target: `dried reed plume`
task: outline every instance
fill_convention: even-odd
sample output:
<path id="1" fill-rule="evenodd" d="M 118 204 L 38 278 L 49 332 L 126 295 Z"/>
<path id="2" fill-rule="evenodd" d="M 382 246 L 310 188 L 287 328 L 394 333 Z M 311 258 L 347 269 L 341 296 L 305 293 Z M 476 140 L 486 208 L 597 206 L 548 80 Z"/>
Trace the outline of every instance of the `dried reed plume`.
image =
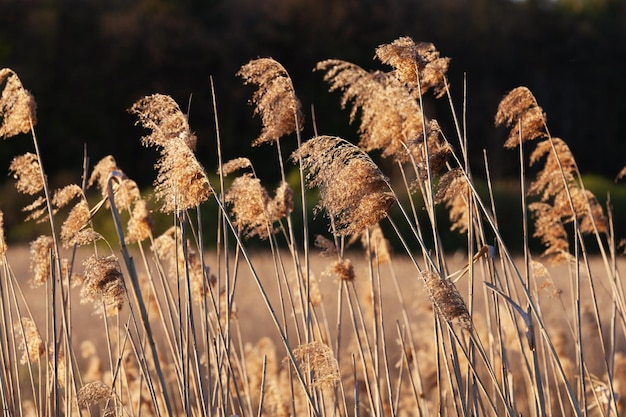
<path id="1" fill-rule="evenodd" d="M 430 300 L 436 312 L 447 321 L 451 323 L 457 319 L 462 328 L 467 330 L 471 330 L 471 318 L 464 301 L 453 282 L 447 279 L 443 279 L 438 273 L 426 271 L 421 274 L 425 282 L 425 287 L 429 295 Z"/>
<path id="2" fill-rule="evenodd" d="M 284 182 L 277 188 L 275 198 L 271 198 L 259 180 L 251 174 L 247 173 L 234 180 L 226 195 L 225 201 L 230 204 L 235 226 L 247 237 L 258 236 L 263 239 L 267 239 L 274 230 L 273 224 L 291 213 L 293 209 L 292 191 L 288 184 Z"/>
<path id="3" fill-rule="evenodd" d="M 433 44 L 424 42 L 415 43 L 410 37 L 402 37 L 389 44 L 380 45 L 376 50 L 376 57 L 383 63 L 393 66 L 397 77 L 400 81 L 414 88 L 419 87 L 420 94 L 423 94 L 432 88 L 436 97 L 440 97 L 446 93 L 446 82 L 445 77 L 449 66 L 450 58 L 441 58 L 439 52 Z"/>
<path id="4" fill-rule="evenodd" d="M 16 135 L 20 133 L 27 133 L 31 132 L 31 128 L 36 124 L 36 103 L 33 97 L 23 86 L 17 74 L 7 67 L 0 69 L 0 87 L 4 82 L 4 86 L 0 100 L 0 116 L 2 119 L 0 126 L 0 135 L 5 139 Z"/>
<path id="5" fill-rule="evenodd" d="M 222 171 L 224 175 L 228 175 L 238 170 L 252 167 L 251 161 L 247 158 L 243 157 L 239 157 L 231 160 L 223 164 L 222 165 Z"/>
<path id="6" fill-rule="evenodd" d="M 46 347 L 36 326 L 36 325 L 32 319 L 25 317 L 23 317 L 14 323 L 14 332 L 18 344 L 18 348 L 23 352 L 20 363 L 25 364 L 30 361 L 32 363 L 38 361 L 46 352 Z"/>
<path id="7" fill-rule="evenodd" d="M 337 361 L 332 351 L 328 345 L 317 341 L 300 345 L 293 349 L 294 356 L 303 372 L 312 374 L 312 387 L 323 389 L 335 387 L 341 380 Z"/>
<path id="8" fill-rule="evenodd" d="M 36 155 L 31 153 L 28 153 L 15 157 L 12 161 L 9 167 L 9 171 L 12 172 L 13 176 L 16 180 L 16 187 L 19 192 L 30 195 L 36 194 L 43 190 L 44 187 L 43 178 L 38 159 Z"/>
<path id="9" fill-rule="evenodd" d="M 88 223 L 90 219 L 90 211 L 87 201 L 81 199 L 72 209 L 64 223 L 62 225 L 60 234 L 62 243 L 66 247 L 70 247 L 75 244 L 78 246 L 89 244 L 101 238 L 101 236 L 91 228 L 83 229 Z"/>
<path id="10" fill-rule="evenodd" d="M 578 170 L 574 157 L 566 143 L 557 137 L 539 143 L 531 155 L 530 160 L 531 166 L 545 159 L 543 167 L 537 174 L 535 180 L 531 182 L 528 191 L 529 196 L 540 196 L 540 201 L 529 204 L 529 208 L 533 213 L 535 220 L 535 229 L 534 236 L 539 238 L 546 248 L 544 255 L 552 256 L 554 262 L 559 262 L 568 258 L 569 249 L 568 236 L 565 225 L 573 222 L 575 215 L 580 231 L 584 234 L 591 234 L 596 232 L 608 233 L 608 223 L 601 206 L 593 193 L 581 187 L 578 182 Z"/>
<path id="11" fill-rule="evenodd" d="M 128 223 L 125 239 L 127 243 L 133 243 L 142 241 L 151 236 L 153 226 L 153 222 L 148 205 L 147 201 L 143 199 L 139 199 L 135 201 Z"/>
<path id="12" fill-rule="evenodd" d="M 130 111 L 138 116 L 140 123 L 145 127 L 152 130 L 152 134 L 142 137 L 143 146 L 155 146 L 160 149 L 161 157 L 155 166 L 159 171 L 155 184 L 155 195 L 162 203 L 161 211 L 171 213 L 177 210 L 184 210 L 196 207 L 208 199 L 211 191 L 211 186 L 203 168 L 194 155 L 195 137 L 190 131 L 187 119 L 173 99 L 165 95 L 156 94 L 142 98 L 131 107 Z"/>
<path id="13" fill-rule="evenodd" d="M 359 146 L 366 151 L 380 149 L 384 157 L 393 156 L 402 160 L 407 160 L 403 145 L 416 140 L 424 134 L 424 122 L 421 109 L 417 102 L 399 81 L 385 73 L 379 72 L 369 72 L 354 64 L 339 60 L 327 60 L 317 63 L 316 70 L 325 71 L 324 80 L 330 84 L 329 91 L 342 90 L 341 107 L 345 108 L 351 101 L 350 123 L 354 122 L 360 109 L 360 124 L 359 129 L 360 139 Z"/>
<path id="14" fill-rule="evenodd" d="M 527 87 L 517 87 L 508 93 L 501 101 L 498 107 L 495 119 L 496 126 L 500 126 L 504 125 L 511 129 L 507 140 L 504 145 L 505 148 L 514 148 L 520 144 L 520 139 L 522 143 L 538 138 L 543 138 L 547 136 L 545 129 L 546 120 L 545 115 L 542 109 L 538 104 L 532 92 Z"/>
<path id="15" fill-rule="evenodd" d="M 34 287 L 39 286 L 45 283 L 51 275 L 51 253 L 54 246 L 54 241 L 52 237 L 42 235 L 32 242 L 30 244 L 30 270 L 35 273 L 30 285 Z"/>
<path id="16" fill-rule="evenodd" d="M 117 259 L 114 255 L 102 257 L 93 255 L 84 262 L 85 272 L 85 280 L 80 293 L 81 297 L 81 302 L 94 302 L 96 311 L 100 314 L 111 316 L 117 314 L 124 304 L 126 296 L 126 291 L 122 273 Z"/>
<path id="17" fill-rule="evenodd" d="M 353 281 L 355 278 L 355 274 L 353 265 L 350 259 L 345 259 L 341 260 L 337 260 L 330 264 L 327 270 L 327 273 L 335 275 L 338 281 Z"/>
<path id="18" fill-rule="evenodd" d="M 241 67 L 237 75 L 243 78 L 246 84 L 256 84 L 258 88 L 251 100 L 255 107 L 254 114 L 261 117 L 263 127 L 260 136 L 252 143 L 256 146 L 267 142 L 271 143 L 276 141 L 281 137 L 302 129 L 303 116 L 301 112 L 301 104 L 295 93 L 291 78 L 284 67 L 278 62 L 271 58 L 258 58 Z"/>
<path id="19" fill-rule="evenodd" d="M 292 159 L 297 160 L 301 158 L 304 168 L 308 170 L 307 177 L 307 186 L 312 187 L 318 187 L 321 195 L 318 209 L 324 208 L 336 229 L 337 233 L 344 235 L 358 234 L 363 230 L 376 224 L 387 215 L 387 211 L 396 199 L 390 189 L 386 178 L 371 159 L 360 149 L 348 142 L 340 138 L 328 136 L 318 136 L 308 141 L 292 154 Z"/>
<path id="20" fill-rule="evenodd" d="M 451 224 L 450 230 L 457 230 L 461 233 L 467 232 L 469 225 L 469 220 L 468 203 L 470 196 L 470 190 L 467 181 L 460 168 L 456 168 L 443 175 L 440 179 L 435 199 L 436 204 L 444 203 L 449 212 L 449 217 Z"/>
<path id="21" fill-rule="evenodd" d="M 101 193 L 104 198 L 108 198 L 108 181 L 111 174 L 116 171 L 121 173 L 112 184 L 116 205 L 119 209 L 130 210 L 132 203 L 141 198 L 140 192 L 136 182 L 126 177 L 123 172 L 118 166 L 114 158 L 110 155 L 101 159 L 94 167 L 88 183 L 89 187 L 96 184 Z"/>
<path id="22" fill-rule="evenodd" d="M 82 407 L 88 407 L 92 405 L 95 405 L 103 401 L 113 400 L 114 396 L 113 389 L 101 381 L 95 381 L 86 384 L 78 390 L 78 404 Z"/>

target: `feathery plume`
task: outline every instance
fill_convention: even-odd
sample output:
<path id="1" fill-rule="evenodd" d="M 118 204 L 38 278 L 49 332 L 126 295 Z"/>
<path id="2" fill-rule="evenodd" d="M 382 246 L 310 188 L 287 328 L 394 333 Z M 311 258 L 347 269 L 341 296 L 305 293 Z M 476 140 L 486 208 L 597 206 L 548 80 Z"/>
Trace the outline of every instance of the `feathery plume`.
<path id="1" fill-rule="evenodd" d="M 273 224 L 283 218 L 289 215 L 293 209 L 293 191 L 286 182 L 282 182 L 276 190 L 273 200 L 259 180 L 250 173 L 246 173 L 234 180 L 226 195 L 225 201 L 231 205 L 231 212 L 234 218 L 233 222 L 241 231 L 245 237 L 258 236 L 262 239 L 267 239 L 274 230 Z"/>
<path id="2" fill-rule="evenodd" d="M 13 176 L 16 180 L 16 187 L 19 192 L 30 195 L 34 195 L 43 190 L 44 186 L 43 179 L 38 159 L 36 155 L 32 153 L 28 153 L 15 157 L 12 161 L 8 170 L 13 173 Z"/>
<path id="3" fill-rule="evenodd" d="M 211 192 L 211 186 L 203 168 L 194 155 L 195 137 L 189 129 L 187 119 L 173 99 L 168 96 L 156 94 L 142 98 L 131 107 L 130 111 L 138 116 L 139 122 L 145 127 L 152 130 L 152 134 L 142 137 L 143 146 L 156 146 L 162 155 L 155 166 L 158 170 L 158 175 L 155 181 L 155 195 L 162 203 L 161 211 L 167 213 L 196 207 L 208 199 Z"/>
<path id="4" fill-rule="evenodd" d="M 133 209 L 127 225 L 127 233 L 125 239 L 127 243 L 132 243 L 139 242 L 146 239 L 151 236 L 153 225 L 153 221 L 149 210 L 147 201 L 143 199 L 139 199 L 134 202 Z"/>
<path id="5" fill-rule="evenodd" d="M 410 37 L 402 37 L 389 44 L 380 45 L 376 50 L 376 56 L 381 62 L 389 65 L 395 68 L 396 77 L 402 82 L 414 88 L 420 87 L 420 93 L 423 94 L 427 91 L 432 88 L 437 99 L 445 94 L 446 90 L 445 76 L 449 66 L 450 58 L 441 58 L 439 52 L 432 43 L 421 42 L 415 43 Z"/>
<path id="6" fill-rule="evenodd" d="M 101 159 L 94 167 L 88 183 L 89 187 L 96 184 L 104 199 L 108 197 L 108 182 L 110 175 L 114 172 L 119 172 L 121 176 L 116 177 L 116 181 L 113 181 L 112 185 L 116 206 L 118 208 L 130 211 L 130 208 L 133 202 L 141 198 L 140 192 L 136 182 L 126 177 L 122 170 L 118 167 L 114 158 L 110 155 Z M 107 200 L 107 207 L 110 205 Z"/>
<path id="7" fill-rule="evenodd" d="M 4 82 L 4 86 L 0 100 L 0 116 L 2 119 L 0 126 L 0 135 L 5 139 L 16 135 L 20 133 L 29 133 L 31 129 L 36 123 L 36 103 L 32 95 L 23 86 L 19 78 L 15 72 L 8 68 L 2 68 L 0 71 L 0 87 Z"/>
<path id="8" fill-rule="evenodd" d="M 51 252 L 54 246 L 54 241 L 52 237 L 42 235 L 32 242 L 30 244 L 30 270 L 35 273 L 30 286 L 36 287 L 41 285 L 47 281 L 51 274 Z"/>
<path id="9" fill-rule="evenodd" d="M 365 153 L 355 146 L 341 138 L 326 136 L 318 136 L 308 141 L 292 154 L 292 160 L 301 159 L 303 165 L 308 171 L 306 180 L 309 187 L 318 187 L 321 195 L 318 209 L 324 208 L 336 227 L 339 234 L 346 235 L 358 234 L 363 230 L 376 224 L 387 215 L 387 211 L 394 202 L 395 198 L 388 185 L 386 177 L 382 174 L 376 165 Z"/>
<path id="10" fill-rule="evenodd" d="M 327 269 L 327 274 L 334 274 L 338 281 L 353 281 L 355 278 L 355 274 L 353 265 L 350 259 L 343 259 L 332 262 Z"/>
<path id="11" fill-rule="evenodd" d="M 511 128 L 508 138 L 504 145 L 505 148 L 511 149 L 517 147 L 520 143 L 520 139 L 522 143 L 538 138 L 545 138 L 547 135 L 545 131 L 546 118 L 542 109 L 538 104 L 532 92 L 527 87 L 517 87 L 508 93 L 501 101 L 498 107 L 495 119 L 495 126 L 504 126 Z"/>
<path id="12" fill-rule="evenodd" d="M 416 140 L 424 133 L 424 123 L 420 106 L 405 87 L 395 78 L 381 72 L 369 72 L 354 64 L 339 60 L 327 60 L 317 63 L 316 70 L 325 71 L 324 80 L 330 84 L 329 91 L 341 90 L 342 94 L 341 105 L 344 109 L 351 101 L 350 122 L 354 122 L 360 109 L 360 124 L 359 129 L 360 139 L 359 146 L 367 152 L 377 149 L 381 150 L 384 157 L 393 156 L 402 160 L 406 160 L 403 144 Z"/>
<path id="13" fill-rule="evenodd" d="M 88 204 L 84 199 L 81 199 L 72 209 L 64 223 L 62 224 L 60 236 L 64 247 L 70 247 L 80 240 L 82 244 L 82 239 L 77 240 L 76 238 L 78 233 L 86 226 L 90 219 L 90 212 Z"/>
<path id="14" fill-rule="evenodd" d="M 239 157 L 231 160 L 223 164 L 222 165 L 222 170 L 224 175 L 228 175 L 238 170 L 246 168 L 252 167 L 251 161 L 247 158 L 243 157 Z"/>
<path id="15" fill-rule="evenodd" d="M 110 316 L 117 314 L 124 304 L 126 291 L 122 273 L 117 258 L 113 256 L 98 257 L 93 255 L 84 262 L 85 270 L 85 280 L 80 293 L 81 297 L 81 302 L 94 302 L 96 310 L 99 314 Z"/>
<path id="16" fill-rule="evenodd" d="M 295 93 L 291 78 L 284 67 L 278 62 L 271 58 L 260 58 L 251 61 L 240 69 L 237 75 L 244 79 L 245 84 L 256 84 L 258 88 L 250 102 L 256 105 L 254 114 L 260 116 L 263 126 L 260 136 L 253 142 L 254 146 L 264 143 L 271 143 L 276 141 L 281 137 L 302 129 L 303 116 L 301 110 L 301 104 Z"/>
<path id="17" fill-rule="evenodd" d="M 337 249 L 334 243 L 329 239 L 321 235 L 317 235 L 315 239 L 315 247 L 321 250 L 321 255 L 326 257 L 329 256 L 333 256 L 337 255 Z"/>
<path id="18" fill-rule="evenodd" d="M 18 349 L 22 350 L 23 353 L 20 362 L 22 364 L 31 363 L 35 362 L 45 354 L 46 348 L 44 343 L 34 321 L 28 317 L 24 317 L 18 321 L 16 320 L 13 327 L 18 343 Z"/>
<path id="19" fill-rule="evenodd" d="M 469 223 L 468 203 L 470 196 L 470 192 L 467 181 L 460 168 L 455 168 L 442 175 L 439 182 L 437 192 L 435 196 L 435 203 L 439 204 L 443 202 L 449 211 L 449 217 L 451 224 L 450 230 L 457 230 L 461 233 L 468 231 Z"/>
<path id="20" fill-rule="evenodd" d="M 421 274 L 425 282 L 425 287 L 429 295 L 430 300 L 436 312 L 449 323 L 457 320 L 462 327 L 467 330 L 471 329 L 471 318 L 464 301 L 453 282 L 447 279 L 443 279 L 439 274 L 429 271 L 426 271 Z"/>
<path id="21" fill-rule="evenodd" d="M 572 222 L 576 217 L 580 230 L 583 234 L 602 233 L 608 233 L 608 222 L 604 214 L 602 207 L 593 193 L 581 187 L 578 181 L 578 170 L 574 157 L 566 143 L 562 139 L 554 138 L 539 143 L 530 156 L 530 164 L 534 165 L 544 159 L 544 165 L 528 188 L 528 194 L 532 196 L 540 196 L 540 201 L 529 204 L 529 208 L 535 218 L 535 229 L 534 236 L 539 238 L 546 248 L 544 255 L 551 257 L 553 262 L 558 263 L 570 258 L 569 249 L 568 235 L 564 225 Z"/>
<path id="22" fill-rule="evenodd" d="M 82 407 L 88 407 L 104 401 L 112 400 L 114 398 L 114 394 L 111 388 L 107 385 L 100 381 L 95 381 L 86 384 L 78 390 L 78 404 Z"/>
<path id="23" fill-rule="evenodd" d="M 312 374 L 312 387 L 323 389 L 335 387 L 340 380 L 340 376 L 338 363 L 334 356 L 332 351 L 329 346 L 318 341 L 315 341 L 310 343 L 302 344 L 293 349 L 293 354 L 303 372 Z"/>

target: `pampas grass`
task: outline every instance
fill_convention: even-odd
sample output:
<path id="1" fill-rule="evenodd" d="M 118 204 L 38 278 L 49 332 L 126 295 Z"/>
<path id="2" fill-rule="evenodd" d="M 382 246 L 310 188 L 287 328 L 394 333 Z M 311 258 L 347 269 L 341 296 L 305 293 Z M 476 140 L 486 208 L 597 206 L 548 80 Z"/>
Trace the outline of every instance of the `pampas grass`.
<path id="1" fill-rule="evenodd" d="M 158 149 L 154 195 L 144 196 L 111 155 L 84 169 L 81 185 L 69 184 L 51 193 L 35 133 L 36 104 L 12 69 L 0 69 L 0 133 L 6 138 L 22 134 L 31 136 L 34 151 L 15 157 L 9 168 L 18 191 L 34 198 L 23 210 L 27 220 L 48 223 L 51 231 L 30 243 L 30 271 L 12 267 L 12 257 L 19 249 L 6 242 L 0 213 L 0 396 L 6 415 L 209 416 L 354 416 L 505 415 L 509 416 L 620 415 L 625 407 L 626 305 L 610 212 L 585 186 L 567 141 L 551 136 L 544 113 L 530 90 L 521 86 L 504 95 L 494 121 L 509 131 L 503 147 L 518 150 L 522 217 L 514 220 L 494 203 L 487 154 L 484 173 L 472 173 L 467 156 L 468 140 L 463 134 L 446 74 L 450 62 L 431 44 L 404 37 L 376 48 L 376 58 L 390 70 L 370 71 L 346 61 L 326 60 L 315 66 L 332 91 L 342 92 L 340 106 L 350 108 L 349 119 L 358 126 L 356 141 L 319 133 L 304 142 L 301 136 L 309 127 L 288 71 L 273 58 L 258 58 L 243 66 L 237 75 L 256 88 L 250 101 L 263 129 L 250 145 L 277 146 L 276 168 L 282 182 L 268 186 L 256 175 L 255 161 L 241 155 L 225 163 L 221 155 L 218 117 L 215 113 L 219 183 L 212 184 L 195 148 L 198 140 L 180 107 L 170 96 L 155 94 L 138 100 L 129 110 L 148 131 L 141 143 Z M 447 210 L 452 230 L 466 238 L 466 253 L 449 253 L 438 213 Z M 512 255 L 499 227 L 514 221 L 523 225 L 523 257 Z M 425 110 L 424 101 L 447 98 L 452 116 L 449 121 L 434 120 Z M 112 217 L 118 242 L 105 238 L 96 227 L 101 217 Z M 309 239 L 310 215 L 324 217 L 328 232 Z M 170 215 L 171 222 L 163 231 L 151 218 L 156 209 Z M 394 169 L 387 173 L 378 166 L 372 151 L 392 160 Z M 530 252 L 529 230 L 544 247 L 540 255 Z M 286 161 L 280 140 L 294 141 L 297 148 Z M 203 232 L 218 227 L 217 239 L 207 250 Z M 486 177 L 488 199 L 477 192 L 476 177 Z M 203 218 L 207 205 L 217 208 L 217 218 Z M 449 124 L 458 135 L 449 139 L 441 127 Z M 306 210 L 311 199 L 318 201 L 312 214 Z M 525 174 L 528 165 L 535 166 L 533 177 Z M 95 202 L 88 189 L 98 188 Z M 302 204 L 293 203 L 297 191 Z"/>

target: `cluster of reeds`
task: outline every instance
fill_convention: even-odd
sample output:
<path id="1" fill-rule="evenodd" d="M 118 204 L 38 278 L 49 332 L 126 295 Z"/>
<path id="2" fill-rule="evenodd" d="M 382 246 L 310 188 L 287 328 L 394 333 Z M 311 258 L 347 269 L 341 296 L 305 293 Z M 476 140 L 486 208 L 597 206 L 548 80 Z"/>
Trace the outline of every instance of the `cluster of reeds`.
<path id="1" fill-rule="evenodd" d="M 524 253 L 514 256 L 501 236 L 498 207 L 494 204 L 487 156 L 485 173 L 472 173 L 467 155 L 469 142 L 452 99 L 446 74 L 450 62 L 431 44 L 401 38 L 376 50 L 376 58 L 390 70 L 372 72 L 346 61 L 326 60 L 316 65 L 331 89 L 342 92 L 341 106 L 350 108 L 350 121 L 359 123 L 357 142 L 325 134 L 302 140 L 307 125 L 288 71 L 272 58 L 256 59 L 243 66 L 238 75 L 256 88 L 251 101 L 264 126 L 254 145 L 276 146 L 280 184 L 269 192 L 246 156 L 223 162 L 216 111 L 217 176 L 209 175 L 194 151 L 197 140 L 184 113 L 170 96 L 156 94 L 137 101 L 129 110 L 148 131 L 141 143 L 159 149 L 154 194 L 145 197 L 110 155 L 90 168 L 86 158 L 81 183 L 50 190 L 35 135 L 36 109 L 34 100 L 11 69 L 0 69 L 0 133 L 5 139 L 22 133 L 32 136 L 33 152 L 15 157 L 9 168 L 19 191 L 35 198 L 24 210 L 29 221 L 48 222 L 50 231 L 31 242 L 31 279 L 15 275 L 0 218 L 0 398 L 5 416 L 84 415 L 131 416 L 255 416 L 620 415 L 626 407 L 625 297 L 619 272 L 610 212 L 585 188 L 573 156 L 565 141 L 551 136 L 542 110 L 528 88 L 516 88 L 503 98 L 494 121 L 511 131 L 503 146 L 519 151 L 522 218 L 523 229 Z M 446 208 L 453 228 L 468 238 L 464 267 L 455 266 L 441 236 L 441 208 Z M 424 100 L 449 99 L 453 140 L 424 110 Z M 93 227 L 93 218 L 110 214 L 119 240 L 110 243 Z M 309 236 L 310 216 L 321 214 L 329 221 L 326 236 Z M 150 213 L 155 204 L 173 220 L 168 230 L 155 230 Z M 546 246 L 542 257 L 529 253 L 530 230 Z M 249 251 L 249 238 L 267 243 L 267 253 L 259 259 Z M 206 249 L 202 231 L 208 226 L 219 229 L 216 244 Z M 391 160 L 397 171 L 383 174 L 371 152 Z M 255 292 L 258 302 L 243 315 L 239 308 L 248 298 L 242 289 Z M 77 301 L 93 305 L 95 316 L 77 317 Z M 76 326 L 90 326 L 94 340 L 78 340 Z M 203 219 L 201 205 L 216 205 L 218 218 Z M 487 179 L 489 195 L 478 194 L 474 175 Z M 243 329 L 254 327 L 265 335 L 258 340 L 248 340 Z M 295 151 L 286 159 L 280 140 L 295 141 Z M 542 166 L 527 184 L 526 163 Z M 560 280 L 552 277 L 549 263 L 562 263 Z M 39 286 L 37 299 L 24 296 L 25 286 Z M 393 251 L 382 230 L 394 235 L 400 246 Z M 46 316 L 37 318 L 30 307 L 45 304 Z M 590 243 L 602 268 L 592 268 Z M 307 212 L 308 200 L 319 197 L 313 213 Z"/>

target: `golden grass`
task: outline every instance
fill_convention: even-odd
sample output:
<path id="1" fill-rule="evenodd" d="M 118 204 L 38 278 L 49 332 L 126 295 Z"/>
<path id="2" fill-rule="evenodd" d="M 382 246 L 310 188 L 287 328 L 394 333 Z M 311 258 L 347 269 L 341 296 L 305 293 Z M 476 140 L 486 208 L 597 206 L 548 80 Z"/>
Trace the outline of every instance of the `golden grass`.
<path id="1" fill-rule="evenodd" d="M 541 109 L 530 91 L 522 86 L 504 97 L 494 121 L 511 131 L 503 146 L 519 150 L 522 218 L 513 220 L 477 193 L 467 158 L 467 142 L 451 99 L 446 72 L 450 61 L 431 44 L 401 38 L 376 50 L 376 58 L 393 69 L 373 72 L 339 60 L 322 61 L 317 67 L 333 90 L 343 91 L 342 106 L 352 103 L 351 122 L 360 121 L 358 146 L 335 136 L 316 136 L 303 143 L 301 106 L 286 68 L 271 58 L 254 59 L 237 74 L 258 88 L 251 99 L 264 127 L 254 144 L 276 146 L 281 183 L 271 195 L 256 175 L 253 162 L 244 157 L 222 162 L 218 128 L 219 184 L 212 184 L 194 150 L 197 140 L 179 106 L 170 97 L 156 94 L 139 100 L 130 110 L 150 132 L 142 141 L 159 149 L 154 196 L 162 211 L 173 215 L 168 230 L 153 230 L 150 205 L 109 155 L 83 174 L 83 185 L 70 184 L 52 193 L 48 186 L 34 128 L 35 103 L 11 69 L 0 70 L 2 135 L 31 134 L 35 152 L 16 157 L 10 167 L 18 190 L 35 199 L 25 209 L 27 218 L 47 223 L 51 230 L 25 247 L 8 246 L 0 232 L 0 400 L 8 415 L 206 416 L 213 415 L 277 416 L 578 415 L 619 415 L 626 407 L 626 300 L 620 274 L 625 262 L 617 258 L 611 218 L 585 188 L 574 157 L 564 141 L 551 136 Z M 446 138 L 438 124 L 424 113 L 423 99 L 429 94 L 449 100 L 456 139 Z M 309 188 L 319 189 L 317 208 L 328 219 L 329 231 L 325 236 L 309 236 L 309 212 L 294 210 L 294 189 L 299 189 L 302 208 L 313 195 Z M 467 252 L 450 254 L 440 236 L 437 205 L 446 205 L 453 228 L 467 237 Z M 513 257 L 499 232 L 499 218 L 523 224 L 524 253 Z M 294 133 L 298 148 L 289 158 L 299 173 L 299 183 L 290 185 L 280 143 Z M 398 179 L 392 183 L 367 152 L 375 149 L 395 161 Z M 94 217 L 111 214 L 118 242 L 107 241 L 93 226 Z M 528 220 L 545 247 L 544 258 L 530 253 Z M 526 185 L 526 148 L 533 145 L 529 164 L 541 164 L 537 175 Z M 219 237 L 210 251 L 204 247 L 203 230 L 217 226 Z M 215 204 L 218 217 L 205 220 L 200 205 Z M 381 225 L 401 243 L 395 255 Z M 96 187 L 102 199 L 95 203 L 86 198 L 88 188 Z M 251 250 L 250 237 L 267 244 L 264 249 Z M 226 187 L 224 176 L 246 169 Z M 429 220 L 419 222 L 418 211 L 426 211 Z M 489 181 L 488 157 L 484 177 Z"/>

